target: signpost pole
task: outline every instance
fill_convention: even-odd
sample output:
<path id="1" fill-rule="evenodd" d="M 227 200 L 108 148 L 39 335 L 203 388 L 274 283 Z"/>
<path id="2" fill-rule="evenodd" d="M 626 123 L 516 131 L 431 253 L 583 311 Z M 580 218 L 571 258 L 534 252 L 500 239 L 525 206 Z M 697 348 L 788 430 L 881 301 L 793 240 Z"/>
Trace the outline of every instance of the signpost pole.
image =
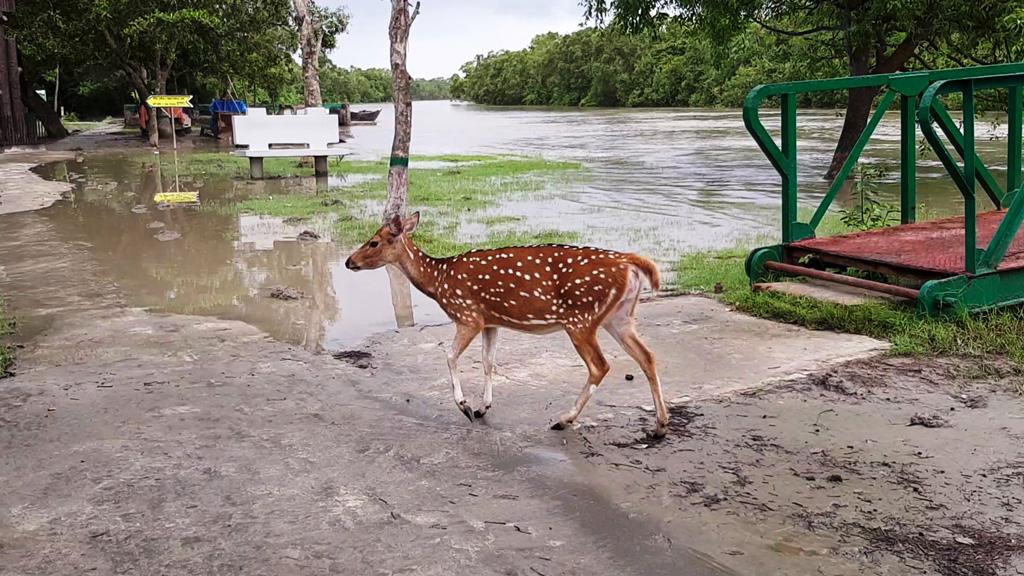
<path id="1" fill-rule="evenodd" d="M 158 116 L 159 110 L 164 109 L 170 120 L 170 124 L 172 135 L 172 146 L 174 158 L 175 186 L 175 192 L 180 194 L 180 183 L 178 171 L 178 161 L 176 135 L 175 120 L 173 113 L 170 111 L 176 108 L 184 108 L 192 106 L 191 101 L 192 96 L 188 95 L 184 96 L 168 95 L 154 95 L 147 99 L 149 106 L 154 109 L 154 114 Z"/>

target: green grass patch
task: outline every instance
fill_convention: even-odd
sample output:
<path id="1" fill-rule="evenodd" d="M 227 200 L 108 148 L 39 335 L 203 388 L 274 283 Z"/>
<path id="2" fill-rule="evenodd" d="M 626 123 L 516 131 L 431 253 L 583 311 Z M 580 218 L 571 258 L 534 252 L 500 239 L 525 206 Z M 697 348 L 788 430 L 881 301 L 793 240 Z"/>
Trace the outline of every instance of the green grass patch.
<path id="1" fill-rule="evenodd" d="M 521 216 L 503 215 L 493 215 L 482 217 L 475 221 L 488 227 L 515 224 L 523 222 L 525 218 Z"/>
<path id="2" fill-rule="evenodd" d="M 873 303 L 857 305 L 844 305 L 784 294 L 752 291 L 743 268 L 748 249 L 736 248 L 727 250 L 689 254 L 681 258 L 675 267 L 675 290 L 679 292 L 712 294 L 719 283 L 722 291 L 717 297 L 734 308 L 757 317 L 798 325 L 817 330 L 828 330 L 865 335 L 892 342 L 892 353 L 900 355 L 1006 355 L 1016 362 L 1024 362 L 1024 308 L 1012 307 L 978 314 L 936 318 L 918 317 L 912 305 L 893 303 Z"/>
<path id="3" fill-rule="evenodd" d="M 547 160 L 533 157 L 464 155 L 424 156 L 413 155 L 411 159 L 410 173 L 412 181 L 417 180 L 414 175 L 441 177 L 462 176 L 462 181 L 483 178 L 504 178 L 520 176 L 526 173 L 553 173 L 561 171 L 577 170 L 581 167 L 579 163 Z M 249 159 L 225 152 L 197 152 L 178 155 L 178 173 L 182 176 L 208 176 L 245 179 L 249 177 Z M 308 176 L 313 176 L 313 167 L 300 165 L 300 158 L 264 158 L 264 174 L 266 178 L 278 178 Z M 378 174 L 385 179 L 388 171 L 388 158 L 375 161 L 356 161 L 331 158 L 329 164 L 332 173 L 345 175 L 352 174 Z M 174 161 L 172 153 L 160 154 L 161 169 L 173 171 Z M 422 168 L 415 165 L 419 162 L 439 161 L 450 162 L 455 165 L 439 168 Z M 138 162 L 148 162 L 153 161 L 148 157 L 139 157 Z M 429 186 L 425 186 L 430 193 Z"/>
<path id="4" fill-rule="evenodd" d="M 7 312 L 5 302 L 0 298 L 0 379 L 11 375 L 11 368 L 14 362 L 14 348 L 3 340 L 14 332 L 14 321 L 9 316 Z"/>
<path id="5" fill-rule="evenodd" d="M 558 230 L 522 230 L 523 217 L 498 215 L 484 216 L 475 214 L 494 207 L 504 199 L 532 194 L 542 194 L 561 179 L 578 178 L 581 166 L 577 163 L 526 157 L 448 155 L 428 157 L 414 157 L 410 169 L 409 210 L 423 210 L 423 220 L 416 234 L 417 243 L 429 254 L 440 257 L 454 255 L 471 249 L 497 247 L 516 244 L 566 243 L 579 241 L 579 234 Z M 378 211 L 387 197 L 387 158 L 376 161 L 344 161 L 333 164 L 332 171 L 337 173 L 381 176 L 336 189 L 325 195 L 290 194 L 250 198 L 238 202 L 204 208 L 229 213 L 245 213 L 293 218 L 327 214 L 336 214 L 336 240 L 346 246 L 362 244 L 379 225 Z M 187 174 L 203 173 L 235 176 L 248 174 L 247 160 L 225 154 L 189 154 L 184 165 Z M 463 222 L 483 223 L 487 228 L 485 237 L 467 239 L 459 230 Z M 290 171 L 302 174 L 301 170 L 267 160 L 265 167 L 266 174 L 277 175 Z M 422 168 L 416 166 L 415 160 L 442 160 L 456 163 L 451 166 Z M 294 159 L 274 159 L 285 160 L 294 165 Z"/>

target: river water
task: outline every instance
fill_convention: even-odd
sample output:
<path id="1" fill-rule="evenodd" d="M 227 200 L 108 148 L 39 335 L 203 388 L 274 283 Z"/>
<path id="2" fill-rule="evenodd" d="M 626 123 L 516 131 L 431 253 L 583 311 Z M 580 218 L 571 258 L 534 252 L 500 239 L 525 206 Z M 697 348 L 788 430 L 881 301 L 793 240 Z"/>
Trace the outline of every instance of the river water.
<path id="1" fill-rule="evenodd" d="M 309 177 L 254 182 L 211 175 L 187 180 L 184 185 L 200 191 L 205 208 L 160 210 L 152 201 L 153 194 L 171 187 L 172 175 L 155 171 L 131 157 L 151 153 L 141 148 L 84 154 L 84 160 L 43 167 L 44 177 L 66 179 L 74 186 L 73 197 L 37 212 L 0 216 L 0 289 L 21 321 L 21 336 L 28 339 L 77 306 L 116 302 L 162 312 L 206 315 L 248 321 L 278 338 L 315 350 L 355 347 L 365 336 L 409 322 L 434 323 L 446 320 L 433 302 L 415 294 L 413 310 L 395 313 L 384 271 L 353 273 L 343 267 L 348 248 L 330 241 L 331 222 L 293 224 L 274 218 L 231 215 L 215 207 L 239 198 L 316 192 L 317 184 Z M 777 234 L 779 179 L 744 130 L 737 110 L 491 108 L 461 103 L 419 102 L 414 104 L 413 154 L 523 154 L 580 161 L 586 169 L 583 179 L 562 184 L 545 199 L 505 199 L 494 212 L 524 217 L 527 229 L 553 228 L 578 231 L 584 243 L 647 254 L 667 266 L 683 252 L 729 246 L 752 237 Z M 826 188 L 821 179 L 843 120 L 833 111 L 800 113 L 801 202 L 814 206 Z M 919 199 L 931 215 L 961 212 L 962 201 L 935 159 L 920 162 Z M 385 104 L 377 125 L 352 127 L 347 139 L 357 158 L 376 159 L 389 153 L 393 129 L 392 108 Z M 889 116 L 872 139 L 865 161 L 897 168 L 899 119 Z M 1004 172 L 1003 134 L 998 126 L 978 125 L 984 158 L 994 158 L 997 177 Z M 278 285 L 299 288 L 307 297 L 287 302 L 267 297 Z M 898 198 L 897 172 L 881 180 L 883 197 Z M 294 238 L 300 230 L 312 227 L 325 236 L 321 242 L 301 243 Z M 194 136 L 182 142 L 183 153 L 213 145 Z M 181 235 L 169 241 L 156 238 L 164 230 Z M 332 176 L 329 187 L 344 187 L 344 179 Z M 765 121 L 771 130 L 779 122 L 768 112 Z M 838 205 L 853 202 L 844 195 Z"/>

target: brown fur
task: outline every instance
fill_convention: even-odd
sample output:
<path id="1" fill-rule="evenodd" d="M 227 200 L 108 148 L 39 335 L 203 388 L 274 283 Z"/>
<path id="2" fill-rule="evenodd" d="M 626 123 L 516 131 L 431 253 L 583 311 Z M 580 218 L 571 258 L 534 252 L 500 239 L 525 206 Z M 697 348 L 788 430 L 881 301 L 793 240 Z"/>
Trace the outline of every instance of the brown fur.
<path id="1" fill-rule="evenodd" d="M 661 287 L 657 265 L 642 256 L 594 248 L 559 245 L 525 246 L 473 251 L 449 258 L 435 259 L 418 250 L 410 236 L 418 223 L 418 213 L 406 221 L 395 219 L 384 226 L 349 258 L 345 265 L 354 270 L 379 267 L 385 264 L 398 265 L 416 287 L 434 300 L 456 324 L 457 330 L 449 361 L 457 404 L 472 420 L 472 415 L 465 402 L 453 367 L 462 351 L 482 331 L 502 327 L 524 332 L 541 333 L 565 330 L 589 368 L 588 385 L 596 388 L 609 368 L 596 340 L 597 329 L 605 327 L 642 366 L 650 381 L 659 410 L 659 432 L 663 434 L 667 419 L 654 366 L 654 357 L 635 333 L 631 316 L 640 292 L 633 274 L 645 277 L 654 291 Z M 575 410 L 560 420 L 563 425 L 575 419 L 592 391 L 586 386 Z"/>

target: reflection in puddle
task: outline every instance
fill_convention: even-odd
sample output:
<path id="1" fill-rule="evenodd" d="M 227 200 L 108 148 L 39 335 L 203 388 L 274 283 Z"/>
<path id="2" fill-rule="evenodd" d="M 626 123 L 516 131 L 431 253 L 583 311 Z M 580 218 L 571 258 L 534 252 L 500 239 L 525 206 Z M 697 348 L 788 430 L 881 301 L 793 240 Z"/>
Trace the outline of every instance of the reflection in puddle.
<path id="1" fill-rule="evenodd" d="M 198 192 L 201 206 L 166 206 L 153 201 L 158 194 L 175 190 L 172 174 L 162 173 L 152 153 L 85 154 L 84 161 L 43 167 L 43 175 L 72 183 L 74 197 L 41 211 L 3 216 L 0 240 L 0 292 L 10 298 L 25 338 L 71 311 L 123 304 L 164 312 L 206 315 L 246 321 L 278 338 L 316 350 L 354 347 L 370 334 L 413 323 L 437 323 L 447 321 L 435 303 L 416 291 L 392 293 L 386 270 L 353 273 L 343 266 L 348 249 L 335 245 L 331 218 L 292 220 L 285 218 L 234 215 L 228 206 L 241 200 L 287 195 L 300 197 L 332 193 L 384 175 L 333 175 L 327 178 L 232 179 L 213 173 L 180 177 L 180 190 Z M 773 230 L 778 217 L 778 178 L 744 131 L 739 112 L 680 110 L 598 110 L 494 109 L 444 103 L 417 103 L 416 152 L 424 154 L 522 154 L 581 161 L 589 171 L 585 182 L 558 183 L 556 192 L 502 198 L 494 207 L 463 219 L 459 233 L 470 241 L 489 232 L 484 216 L 503 220 L 506 230 L 560 229 L 579 233 L 583 242 L 615 249 L 640 251 L 666 264 L 683 252 L 721 247 Z M 821 178 L 842 120 L 830 112 L 801 112 L 801 195 L 813 204 L 827 189 Z M 962 200 L 935 160 L 919 163 L 919 198 L 934 215 L 961 212 Z M 378 126 L 353 131 L 349 141 L 360 158 L 377 160 L 389 151 L 392 133 L 387 112 Z M 898 156 L 899 130 L 895 115 L 881 123 L 864 162 L 894 164 Z M 1003 148 L 1004 129 L 980 140 L 983 158 Z M 270 298 L 272 289 L 290 286 L 305 296 L 289 302 Z M 898 176 L 892 174 L 881 182 L 882 198 L 898 198 Z M 441 161 L 414 162 L 414 166 L 445 169 L 453 164 Z M 305 229 L 317 233 L 320 241 L 298 241 Z M 845 190 L 836 204 L 850 206 L 852 194 Z M 1005 159 L 992 167 L 998 178 L 1005 172 Z M 380 208 L 367 204 L 368 214 Z"/>

